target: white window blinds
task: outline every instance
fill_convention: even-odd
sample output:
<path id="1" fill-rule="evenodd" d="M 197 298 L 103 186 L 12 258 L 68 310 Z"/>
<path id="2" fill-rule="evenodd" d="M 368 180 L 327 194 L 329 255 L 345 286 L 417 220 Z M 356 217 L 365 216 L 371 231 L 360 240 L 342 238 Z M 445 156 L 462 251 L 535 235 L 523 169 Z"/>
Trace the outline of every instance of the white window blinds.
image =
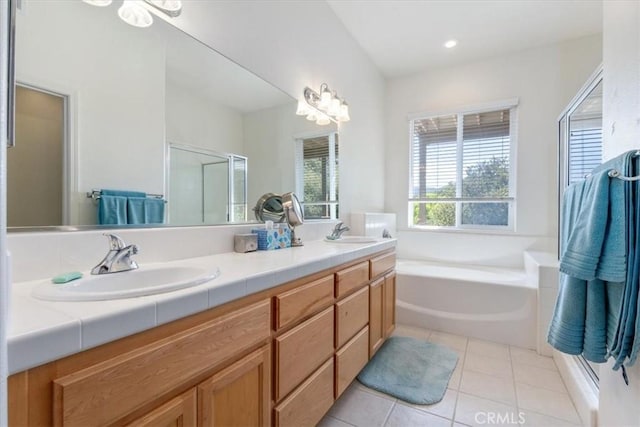
<path id="1" fill-rule="evenodd" d="M 415 119 L 411 121 L 412 136 L 411 159 L 411 181 L 409 191 L 409 201 L 414 225 L 457 226 L 509 226 L 513 201 L 510 182 L 510 161 L 513 141 L 511 133 L 512 125 L 512 109 L 506 108 L 493 111 L 447 115 Z"/>
<path id="2" fill-rule="evenodd" d="M 575 127 L 571 131 L 569 137 L 568 168 L 569 166 L 569 184 L 582 180 L 596 167 L 602 163 L 602 129 L 601 125 L 593 127 L 589 126 L 582 127 L 571 124 Z"/>
<path id="3" fill-rule="evenodd" d="M 328 218 L 333 219 L 337 218 L 338 196 L 338 137 L 337 133 L 299 140 L 298 145 L 296 165 L 297 187 L 297 192 L 302 195 L 302 203 L 304 210 L 305 218 L 312 219 Z"/>

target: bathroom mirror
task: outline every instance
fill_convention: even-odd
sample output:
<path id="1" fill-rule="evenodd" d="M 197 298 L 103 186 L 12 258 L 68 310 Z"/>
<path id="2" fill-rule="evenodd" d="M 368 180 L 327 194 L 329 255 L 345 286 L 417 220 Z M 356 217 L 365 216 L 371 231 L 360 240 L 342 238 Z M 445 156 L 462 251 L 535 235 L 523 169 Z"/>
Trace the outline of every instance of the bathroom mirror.
<path id="1" fill-rule="evenodd" d="M 295 140 L 302 135 L 317 132 L 321 127 L 295 114 L 296 102 L 292 97 L 161 19 L 156 19 L 150 28 L 134 28 L 118 18 L 116 4 L 106 7 L 96 7 L 80 1 L 42 1 L 22 0 L 16 19 L 16 79 L 27 95 L 47 95 L 57 106 L 34 111 L 24 108 L 29 102 L 18 105 L 22 127 L 38 130 L 34 138 L 44 145 L 55 139 L 59 145 L 55 150 L 40 146 L 33 149 L 18 132 L 16 146 L 8 154 L 8 189 L 9 205 L 10 227 L 75 226 L 96 224 L 96 203 L 86 195 L 94 189 L 123 189 L 163 195 L 168 202 L 169 225 L 213 224 L 254 220 L 252 215 L 234 215 L 233 201 L 213 196 L 222 206 L 215 215 L 197 214 L 198 219 L 178 218 L 171 214 L 172 203 L 180 203 L 183 195 L 178 187 L 171 189 L 165 175 L 168 143 L 172 142 L 216 153 L 234 153 L 233 168 L 242 172 L 245 181 L 244 204 L 269 191 L 284 193 L 295 189 Z M 32 167 L 29 159 L 20 166 L 12 160 L 26 150 L 45 161 L 51 172 L 41 173 L 43 166 Z M 43 207 L 56 213 L 48 218 L 32 218 L 24 212 L 42 211 Z M 41 124 L 58 120 L 49 132 Z M 322 126 L 323 131 L 336 131 L 336 125 Z M 226 195 L 240 187 L 230 186 L 231 178 L 226 189 Z M 55 191 L 48 187 L 54 182 L 60 184 Z M 223 169 L 230 170 L 231 162 Z"/>

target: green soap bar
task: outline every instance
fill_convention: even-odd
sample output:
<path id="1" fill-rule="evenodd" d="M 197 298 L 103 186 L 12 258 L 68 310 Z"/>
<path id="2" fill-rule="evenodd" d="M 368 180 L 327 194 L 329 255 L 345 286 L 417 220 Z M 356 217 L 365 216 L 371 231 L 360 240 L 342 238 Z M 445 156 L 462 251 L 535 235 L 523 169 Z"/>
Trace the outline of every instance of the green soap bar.
<path id="1" fill-rule="evenodd" d="M 82 277 L 82 273 L 80 272 L 70 272 L 62 274 L 56 276 L 52 278 L 52 282 L 56 284 L 61 284 L 69 282 L 78 279 Z"/>

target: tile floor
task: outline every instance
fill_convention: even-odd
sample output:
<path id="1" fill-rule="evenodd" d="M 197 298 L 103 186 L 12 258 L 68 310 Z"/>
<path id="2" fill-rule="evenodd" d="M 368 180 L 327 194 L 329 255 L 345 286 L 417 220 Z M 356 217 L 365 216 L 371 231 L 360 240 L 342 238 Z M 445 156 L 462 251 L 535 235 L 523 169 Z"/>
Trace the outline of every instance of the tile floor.
<path id="1" fill-rule="evenodd" d="M 409 404 L 368 388 L 355 380 L 320 423 L 319 427 L 366 427 L 383 426 L 396 427 L 427 426 L 431 427 L 494 426 L 525 426 L 548 427 L 581 425 L 581 421 L 571 400 L 554 362 L 551 358 L 541 356 L 530 350 L 439 332 L 399 325 L 394 334 L 419 338 L 446 345 L 459 354 L 459 360 L 443 400 L 436 404 L 423 406 Z"/>

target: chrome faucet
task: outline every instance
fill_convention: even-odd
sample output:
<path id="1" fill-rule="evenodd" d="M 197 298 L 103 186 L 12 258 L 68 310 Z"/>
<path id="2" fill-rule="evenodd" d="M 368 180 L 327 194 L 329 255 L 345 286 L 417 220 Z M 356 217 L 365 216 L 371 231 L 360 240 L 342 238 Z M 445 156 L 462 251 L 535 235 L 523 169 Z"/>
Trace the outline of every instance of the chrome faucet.
<path id="1" fill-rule="evenodd" d="M 340 222 L 335 225 L 335 226 L 331 234 L 332 235 L 326 236 L 327 239 L 332 240 L 336 240 L 340 238 L 344 232 L 348 231 L 351 229 L 347 226 L 343 224 L 345 223 L 341 222 Z"/>
<path id="2" fill-rule="evenodd" d="M 138 268 L 138 264 L 133 260 L 131 259 L 131 255 L 138 254 L 138 248 L 135 244 L 127 245 L 118 235 L 106 233 L 104 234 L 109 240 L 109 251 L 101 262 L 91 270 L 91 274 L 94 275 L 120 272 L 132 270 Z"/>

